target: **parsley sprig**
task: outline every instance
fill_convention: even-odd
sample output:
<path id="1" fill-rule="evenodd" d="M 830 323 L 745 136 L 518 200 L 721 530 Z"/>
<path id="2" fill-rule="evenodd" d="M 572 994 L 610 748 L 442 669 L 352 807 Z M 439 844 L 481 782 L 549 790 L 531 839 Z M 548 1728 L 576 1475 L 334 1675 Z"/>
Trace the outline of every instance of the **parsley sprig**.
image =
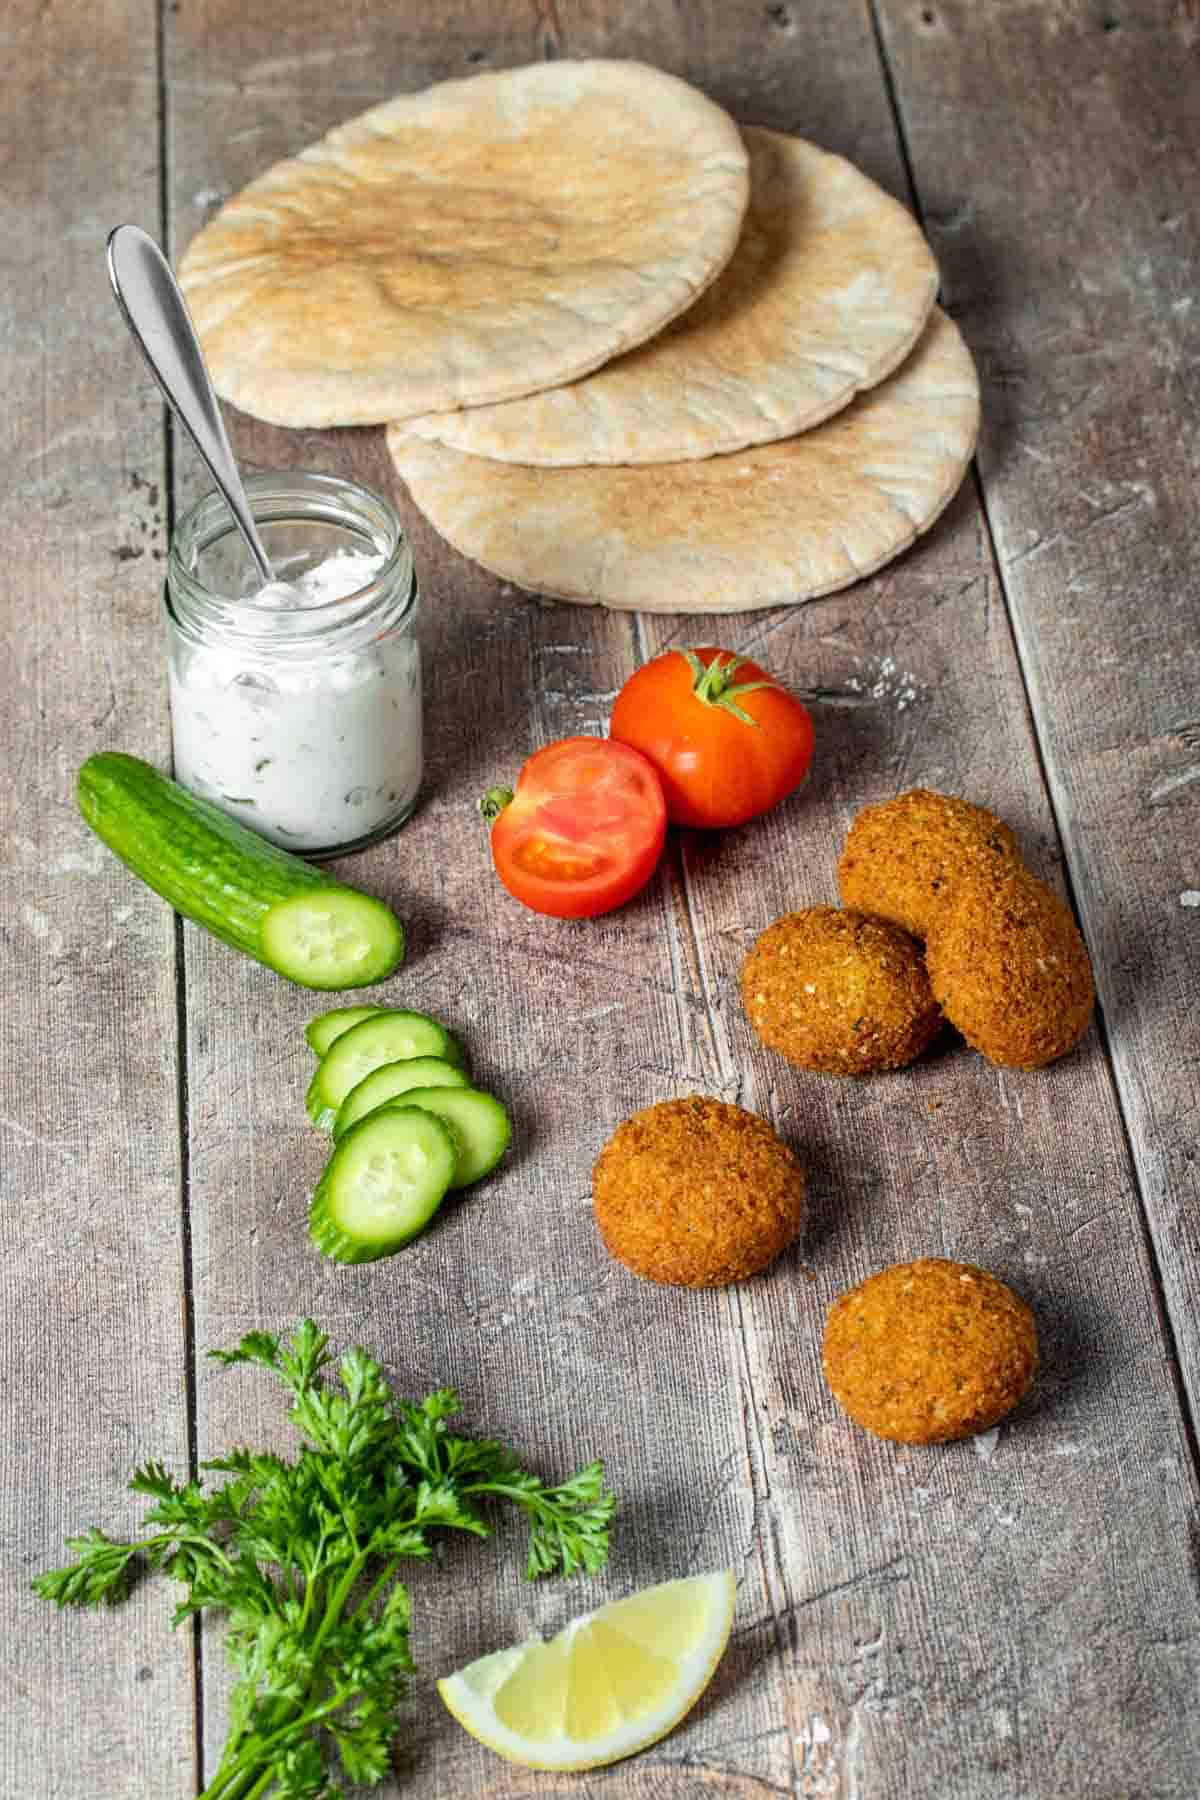
<path id="1" fill-rule="evenodd" d="M 273 1333 L 249 1332 L 234 1350 L 209 1352 L 223 1364 L 258 1363 L 272 1371 L 293 1395 L 289 1414 L 304 1440 L 295 1458 L 238 1448 L 201 1466 L 228 1479 L 206 1491 L 199 1481 L 177 1482 L 159 1462 L 136 1469 L 129 1486 L 153 1499 L 144 1536 L 122 1543 L 94 1528 L 66 1542 L 76 1561 L 34 1579 L 35 1592 L 61 1606 L 118 1602 L 141 1570 L 163 1570 L 186 1586 L 173 1623 L 212 1608 L 227 1615 L 226 1650 L 237 1672 L 223 1759 L 202 1800 L 328 1800 L 342 1792 L 334 1765 L 350 1783 L 374 1785 L 389 1773 L 396 1707 L 415 1668 L 409 1651 L 409 1594 L 396 1573 L 404 1557 L 429 1558 L 435 1527 L 490 1535 L 482 1502 L 507 1499 L 525 1512 L 530 1530 L 527 1575 L 593 1573 L 605 1563 L 614 1501 L 596 1461 L 556 1488 L 546 1486 L 501 1443 L 455 1435 L 446 1424 L 460 1409 L 453 1389 L 441 1389 L 419 1403 L 395 1397 L 378 1363 L 358 1348 L 340 1357 L 336 1383 L 323 1379 L 331 1358 L 327 1335 L 306 1318 L 288 1341 Z"/>

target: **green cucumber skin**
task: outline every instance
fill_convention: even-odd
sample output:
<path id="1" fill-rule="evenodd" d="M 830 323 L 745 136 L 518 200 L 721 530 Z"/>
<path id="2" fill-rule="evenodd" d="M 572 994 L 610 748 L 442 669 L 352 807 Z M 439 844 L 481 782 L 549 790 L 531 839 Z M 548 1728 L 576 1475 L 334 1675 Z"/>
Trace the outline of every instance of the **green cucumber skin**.
<path id="1" fill-rule="evenodd" d="M 202 798 L 191 794 L 139 759 L 119 752 L 101 752 L 89 758 L 78 772 L 78 803 L 84 819 L 128 868 L 176 909 L 233 947 L 257 959 L 261 918 L 277 901 L 330 886 L 329 879 L 298 859 L 270 844 Z"/>
<path id="2" fill-rule="evenodd" d="M 337 1109 L 329 1107 L 323 1100 L 318 1083 L 319 1066 L 311 1078 L 306 1094 L 306 1110 L 311 1121 L 317 1129 L 327 1133 L 331 1132 Z"/>
<path id="3" fill-rule="evenodd" d="M 101 752 L 89 757 L 78 772 L 78 805 L 83 818 L 115 855 L 140 879 L 177 910 L 227 944 L 300 985 L 311 985 L 280 969 L 262 949 L 261 921 L 278 903 L 306 894 L 347 888 L 286 851 L 271 844 L 203 798 L 189 792 L 140 759 L 120 752 Z M 383 979 L 390 969 L 371 975 L 370 982 Z"/>

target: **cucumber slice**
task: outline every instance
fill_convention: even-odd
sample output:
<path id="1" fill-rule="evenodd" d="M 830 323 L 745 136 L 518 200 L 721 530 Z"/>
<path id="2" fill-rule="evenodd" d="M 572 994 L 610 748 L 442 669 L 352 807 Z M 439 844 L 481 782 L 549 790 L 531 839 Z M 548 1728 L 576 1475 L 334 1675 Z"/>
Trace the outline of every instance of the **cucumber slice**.
<path id="1" fill-rule="evenodd" d="M 299 984 L 316 989 L 341 989 L 371 984 L 396 967 L 403 953 L 403 936 L 392 912 L 382 901 L 348 888 L 331 887 L 294 896 L 271 907 L 262 918 L 259 935 L 261 959 L 272 969 Z"/>
<path id="2" fill-rule="evenodd" d="M 115 752 L 100 752 L 88 758 L 78 773 L 77 802 L 85 820 L 115 855 L 180 913 L 230 945 L 298 984 L 319 989 L 355 988 L 381 980 L 403 960 L 405 933 L 386 904 L 335 880 L 266 840 L 204 799 L 187 791 L 140 759 Z"/>
<path id="3" fill-rule="evenodd" d="M 460 1189 L 478 1180 L 497 1165 L 511 1141 L 511 1127 L 509 1117 L 501 1103 L 491 1094 L 465 1086 L 443 1086 L 434 1088 L 412 1089 L 385 1109 L 399 1112 L 409 1108 L 420 1108 L 440 1118 L 450 1126 L 458 1144 L 458 1160 L 450 1187 Z"/>
<path id="4" fill-rule="evenodd" d="M 320 1057 L 324 1055 L 338 1036 L 366 1018 L 391 1009 L 383 1006 L 362 1005 L 334 1008 L 319 1015 L 311 1021 L 305 1029 L 305 1038 L 311 1049 Z"/>
<path id="5" fill-rule="evenodd" d="M 335 1149 L 311 1199 L 309 1235 L 323 1253 L 341 1263 L 360 1263 L 386 1256 L 410 1241 L 437 1211 L 455 1173 L 457 1146 L 447 1123 L 420 1109 L 410 1107 L 392 1112 L 384 1111 L 363 1119 L 349 1129 Z"/>
<path id="6" fill-rule="evenodd" d="M 331 1129 L 338 1110 L 352 1088 L 374 1070 L 384 1064 L 416 1057 L 434 1056 L 459 1066 L 465 1061 L 460 1046 L 437 1020 L 416 1011 L 391 1010 L 362 1020 L 339 1036 L 321 1061 L 313 1077 L 305 1103 L 310 1116 L 321 1129 Z"/>
<path id="7" fill-rule="evenodd" d="M 335 1142 L 358 1120 L 388 1101 L 411 1089 L 470 1088 L 469 1078 L 461 1067 L 440 1057 L 418 1056 L 384 1064 L 374 1070 L 352 1088 L 338 1109 L 332 1129 Z"/>

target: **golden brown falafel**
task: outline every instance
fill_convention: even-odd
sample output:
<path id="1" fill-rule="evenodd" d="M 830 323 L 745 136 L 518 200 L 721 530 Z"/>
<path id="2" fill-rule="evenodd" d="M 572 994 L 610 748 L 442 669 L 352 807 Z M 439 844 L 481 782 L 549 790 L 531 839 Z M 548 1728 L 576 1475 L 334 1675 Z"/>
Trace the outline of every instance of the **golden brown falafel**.
<path id="1" fill-rule="evenodd" d="M 995 1425 L 1016 1405 L 1030 1385 L 1038 1361 L 1037 1329 L 1030 1309 L 1005 1283 L 978 1267 L 941 1259 L 923 1259 L 885 1269 L 836 1299 L 829 1311 L 822 1349 L 824 1375 L 837 1401 L 856 1423 L 877 1435 L 900 1442 L 928 1444 L 969 1436 Z"/>
<path id="2" fill-rule="evenodd" d="M 1020 863 L 1019 845 L 1012 831 L 991 812 L 955 797 L 920 788 L 908 791 L 887 802 L 862 808 L 853 821 L 838 866 L 839 889 L 845 906 L 892 921 L 919 939 L 925 939 L 931 924 L 951 897 L 958 879 L 975 868 Z"/>
<path id="3" fill-rule="evenodd" d="M 906 1066 L 924 1050 L 942 1024 L 917 943 L 892 923 L 831 907 L 815 907 L 785 915 L 763 930 L 744 960 L 739 981 L 743 1003 L 760 1040 L 802 1068 L 831 1074 L 858 1075 Z"/>
<path id="4" fill-rule="evenodd" d="M 931 985 L 948 1019 L 974 1047 L 996 1064 L 1028 1069 L 1040 1068 L 1071 1050 L 1086 1031 L 1094 1005 L 1094 984 L 1087 950 L 1069 909 L 1058 896 L 1026 870 L 1002 867 L 988 875 L 978 873 L 962 883 L 928 937 L 926 959 Z"/>
<path id="5" fill-rule="evenodd" d="M 608 1251 L 636 1274 L 657 1282 L 693 1287 L 715 1286 L 741 1280 L 762 1270 L 800 1233 L 806 1179 L 797 1158 L 763 1119 L 731 1104 L 698 1095 L 643 1108 L 621 1124 L 600 1153 L 593 1172 L 593 1206 L 597 1225 Z"/>

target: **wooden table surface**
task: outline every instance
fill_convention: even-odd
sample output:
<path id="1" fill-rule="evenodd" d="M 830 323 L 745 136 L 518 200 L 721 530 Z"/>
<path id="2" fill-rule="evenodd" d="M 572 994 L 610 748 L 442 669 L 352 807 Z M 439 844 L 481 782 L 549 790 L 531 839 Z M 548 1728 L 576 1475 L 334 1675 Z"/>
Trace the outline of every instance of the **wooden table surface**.
<path id="1" fill-rule="evenodd" d="M 233 1441 L 287 1442 L 275 1394 L 204 1353 L 312 1313 L 336 1340 L 377 1350 L 403 1392 L 456 1384 L 471 1428 L 506 1437 L 549 1476 L 599 1454 L 621 1501 L 609 1568 L 595 1581 L 524 1583 L 518 1537 L 449 1549 L 412 1579 L 419 1682 L 400 1726 L 396 1786 L 415 1796 L 586 1794 L 1191 1800 L 1200 1790 L 1200 1526 L 1197 1513 L 1200 734 L 1197 479 L 1200 474 L 1200 13 L 1190 0 L 320 0 L 9 0 L 5 10 L 3 403 L 2 1076 L 0 1795 L 130 1800 L 194 1794 L 221 1744 L 224 1674 L 218 1636 L 169 1630 L 173 1585 L 149 1582 L 121 1612 L 59 1614 L 28 1591 L 72 1531 L 139 1518 L 127 1475 L 152 1456 L 181 1474 Z M 929 537 L 878 576 L 815 604 L 731 617 L 714 629 L 812 699 L 819 746 L 809 784 L 772 816 L 713 840 L 681 835 L 639 901 L 590 925 L 546 921 L 512 904 L 494 880 L 475 798 L 546 740 L 603 729 L 614 692 L 640 660 L 669 644 L 712 640 L 714 626 L 546 602 L 503 586 L 441 544 L 393 481 L 379 429 L 289 433 L 233 417 L 235 448 L 253 464 L 322 467 L 396 492 L 422 576 L 428 765 L 422 807 L 402 833 L 341 868 L 394 903 L 411 928 L 411 957 L 381 996 L 443 1015 L 469 1043 L 477 1077 L 511 1102 L 516 1146 L 502 1172 L 395 1260 L 347 1271 L 317 1257 L 303 1223 L 325 1150 L 302 1116 L 312 999 L 175 919 L 87 834 L 73 804 L 75 770 L 90 751 L 118 747 L 170 766 L 159 592 L 171 521 L 205 483 L 191 448 L 170 431 L 106 287 L 104 234 L 132 218 L 179 252 L 223 197 L 375 100 L 478 69 L 592 54 L 641 58 L 688 78 L 734 113 L 844 153 L 916 211 L 940 259 L 945 303 L 979 361 L 985 414 L 977 465 Z M 737 1000 L 738 962 L 760 927 L 786 909 L 835 899 L 835 857 L 855 809 L 918 783 L 966 795 L 1010 820 L 1034 869 L 1072 897 L 1095 963 L 1101 1009 L 1081 1048 L 1045 1073 L 1000 1071 L 953 1040 L 902 1074 L 850 1082 L 801 1074 L 757 1046 Z M 725 1563 L 738 1571 L 736 1633 L 708 1695 L 682 1728 L 635 1761 L 573 1781 L 513 1769 L 469 1740 L 435 1700 L 432 1677 L 637 1585 Z M 640 1283 L 606 1256 L 590 1219 L 590 1164 L 615 1124 L 638 1106 L 693 1091 L 734 1099 L 772 1119 L 810 1169 L 812 1211 L 803 1243 L 763 1278 L 694 1293 Z M 1044 1360 L 1034 1393 L 998 1435 L 933 1450 L 884 1444 L 848 1423 L 820 1378 L 819 1332 L 833 1296 L 886 1263 L 927 1253 L 979 1262 L 1017 1286 L 1037 1312 Z"/>

